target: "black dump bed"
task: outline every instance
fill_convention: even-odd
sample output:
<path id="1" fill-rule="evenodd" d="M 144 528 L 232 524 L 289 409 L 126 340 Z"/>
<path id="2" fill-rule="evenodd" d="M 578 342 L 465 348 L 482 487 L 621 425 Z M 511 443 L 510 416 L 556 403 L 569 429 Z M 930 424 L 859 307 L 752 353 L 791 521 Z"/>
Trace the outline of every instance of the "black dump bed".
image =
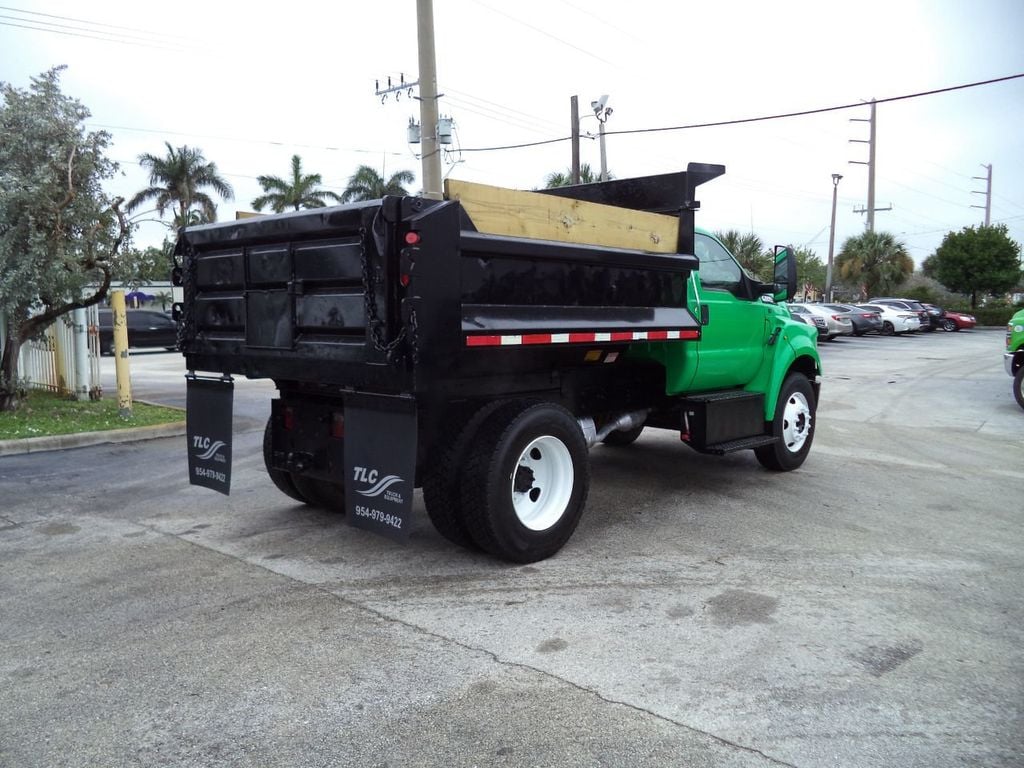
<path id="1" fill-rule="evenodd" d="M 699 325 L 686 306 L 686 281 L 698 262 L 692 254 L 694 186 L 720 172 L 697 174 L 692 164 L 689 173 L 669 174 L 645 186 L 639 179 L 558 190 L 557 194 L 679 214 L 680 252 L 668 254 L 480 233 L 460 202 L 404 197 L 184 228 L 177 244 L 185 302 L 181 310 L 180 346 L 191 371 L 236 374 L 339 389 L 397 393 L 501 389 L 510 377 L 541 380 L 552 371 L 583 364 L 581 349 L 624 346 L 634 341 L 699 337 Z"/>

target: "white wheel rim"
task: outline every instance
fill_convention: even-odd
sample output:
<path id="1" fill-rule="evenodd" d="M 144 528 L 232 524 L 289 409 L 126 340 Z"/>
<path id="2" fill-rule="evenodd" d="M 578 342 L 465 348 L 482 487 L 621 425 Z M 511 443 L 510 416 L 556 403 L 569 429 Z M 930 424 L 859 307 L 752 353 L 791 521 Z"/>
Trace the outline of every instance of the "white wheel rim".
<path id="1" fill-rule="evenodd" d="M 792 392 L 786 402 L 783 414 L 782 438 L 788 451 L 795 453 L 801 450 L 810 432 L 812 421 L 811 409 L 805 396 L 799 392 Z"/>
<path id="2" fill-rule="evenodd" d="M 513 506 L 516 515 L 522 525 L 533 531 L 543 531 L 555 525 L 568 507 L 574 484 L 574 469 L 571 455 L 565 444 L 558 438 L 551 436 L 543 436 L 535 439 L 526 446 L 520 455 L 510 479 Z"/>

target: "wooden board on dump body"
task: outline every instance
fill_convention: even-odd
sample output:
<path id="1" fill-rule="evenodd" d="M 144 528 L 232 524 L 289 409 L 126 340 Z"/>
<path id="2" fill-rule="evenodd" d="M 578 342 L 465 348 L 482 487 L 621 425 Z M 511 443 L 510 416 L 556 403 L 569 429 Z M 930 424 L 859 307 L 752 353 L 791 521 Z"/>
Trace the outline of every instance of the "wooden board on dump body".
<path id="1" fill-rule="evenodd" d="M 679 222 L 675 217 L 525 191 L 515 190 L 450 179 L 444 182 L 445 199 L 460 201 L 478 230 L 483 233 L 667 253 L 676 253 Z"/>

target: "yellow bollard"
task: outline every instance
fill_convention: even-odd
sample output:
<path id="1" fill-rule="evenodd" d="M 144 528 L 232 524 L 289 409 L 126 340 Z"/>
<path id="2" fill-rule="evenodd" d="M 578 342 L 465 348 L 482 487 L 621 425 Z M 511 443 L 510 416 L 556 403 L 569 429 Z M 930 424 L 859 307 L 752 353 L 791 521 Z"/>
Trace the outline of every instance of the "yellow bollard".
<path id="1" fill-rule="evenodd" d="M 118 396 L 118 406 L 119 416 L 124 419 L 131 419 L 133 415 L 128 345 L 127 323 L 124 290 L 111 291 L 110 300 L 112 318 L 115 361 L 116 381 Z"/>

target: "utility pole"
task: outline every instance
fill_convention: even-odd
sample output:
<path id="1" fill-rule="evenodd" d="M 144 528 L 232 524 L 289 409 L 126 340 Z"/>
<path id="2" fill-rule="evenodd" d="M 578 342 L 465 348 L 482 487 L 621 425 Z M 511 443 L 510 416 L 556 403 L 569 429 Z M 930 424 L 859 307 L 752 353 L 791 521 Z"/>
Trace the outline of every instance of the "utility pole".
<path id="1" fill-rule="evenodd" d="M 429 199 L 442 199 L 442 181 L 440 147 L 437 134 L 438 121 L 436 60 L 435 55 L 432 0 L 417 0 L 418 53 L 420 100 L 420 119 L 423 133 L 422 138 L 422 166 L 423 196 Z"/>
<path id="2" fill-rule="evenodd" d="M 572 95 L 571 101 L 571 184 L 576 185 L 580 184 L 580 128 L 578 95 Z"/>
<path id="3" fill-rule="evenodd" d="M 971 190 L 975 194 L 984 194 L 986 197 L 985 206 L 972 205 L 973 208 L 984 208 L 985 212 L 984 226 L 989 228 L 990 224 L 991 204 L 992 182 L 992 164 L 986 165 L 983 164 L 980 166 L 987 169 L 987 177 L 971 177 L 974 179 L 986 181 L 986 192 Z"/>
<path id="4" fill-rule="evenodd" d="M 832 173 L 833 189 L 833 194 L 831 219 L 826 277 L 825 295 L 826 301 L 832 302 L 832 295 L 833 259 L 834 254 L 835 228 L 837 201 L 837 190 L 839 181 L 843 178 L 841 174 Z"/>
<path id="5" fill-rule="evenodd" d="M 876 137 L 876 103 L 873 99 L 870 103 L 870 119 L 854 118 L 850 122 L 869 122 L 869 140 L 851 139 L 850 143 L 867 143 L 869 147 L 869 157 L 867 162 L 861 161 L 848 161 L 853 164 L 868 165 L 868 178 L 867 207 L 854 210 L 859 213 L 867 212 L 866 231 L 874 232 L 874 212 L 893 209 L 891 204 L 886 208 L 875 208 L 875 201 Z"/>

